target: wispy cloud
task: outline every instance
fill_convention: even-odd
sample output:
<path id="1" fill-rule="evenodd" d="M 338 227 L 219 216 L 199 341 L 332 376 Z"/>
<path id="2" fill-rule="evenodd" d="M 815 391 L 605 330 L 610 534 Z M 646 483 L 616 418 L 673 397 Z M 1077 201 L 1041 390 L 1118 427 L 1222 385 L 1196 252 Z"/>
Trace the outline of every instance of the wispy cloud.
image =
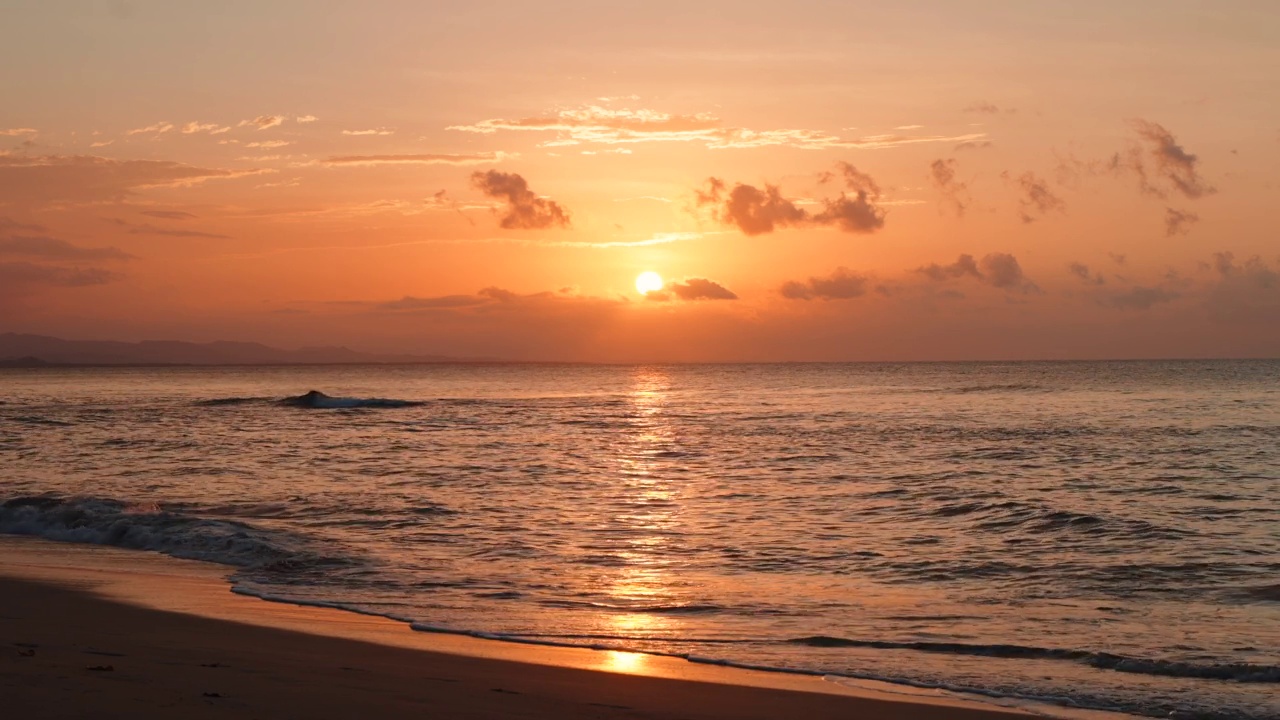
<path id="1" fill-rule="evenodd" d="M 322 160 L 321 164 L 331 166 L 368 166 L 391 165 L 469 165 L 497 163 L 510 155 L 502 152 L 490 152 L 488 153 L 460 154 L 411 154 L 335 156 Z"/>
<path id="2" fill-rule="evenodd" d="M 171 220 L 180 220 L 195 219 L 197 216 L 191 213 L 183 211 L 143 210 L 140 214 L 155 218 Z"/>
<path id="3" fill-rule="evenodd" d="M 244 120 L 239 123 L 240 127 L 249 126 L 253 127 L 259 130 L 264 130 L 280 126 L 285 120 L 284 116 L 274 115 L 261 115 L 251 119 Z"/>
<path id="4" fill-rule="evenodd" d="M 930 164 L 930 181 L 942 196 L 945 206 L 950 207 L 958 217 L 963 217 L 971 200 L 968 189 L 967 184 L 957 179 L 957 170 L 958 164 L 955 159 L 937 159 Z"/>
<path id="5" fill-rule="evenodd" d="M 1141 119 L 1135 119 L 1129 122 L 1147 148 L 1146 159 L 1150 161 L 1149 167 L 1141 153 L 1135 152 L 1130 156 L 1129 168 L 1138 174 L 1143 191 L 1163 197 L 1167 187 L 1189 199 L 1196 199 L 1217 191 L 1199 173 L 1197 156 L 1186 151 L 1177 141 L 1173 134 L 1160 124 Z"/>
<path id="6" fill-rule="evenodd" d="M 0 129 L 0 137 L 15 137 L 34 134 L 38 132 L 35 128 L 10 128 L 8 129 Z"/>
<path id="7" fill-rule="evenodd" d="M 392 135 L 396 132 L 392 129 L 380 128 L 375 128 L 371 129 L 351 130 L 342 130 L 340 134 L 351 136 L 385 136 Z"/>
<path id="8" fill-rule="evenodd" d="M 222 126 L 216 123 L 200 123 L 196 121 L 192 121 L 183 125 L 181 132 L 185 134 L 207 133 L 211 135 L 216 135 L 226 133 L 232 129 L 228 126 Z"/>
<path id="9" fill-rule="evenodd" d="M 139 190 L 160 187 L 185 187 L 216 179 L 228 179 L 271 172 L 267 170 L 254 169 L 241 171 L 198 167 L 170 161 L 142 160 L 117 160 L 89 155 L 61 156 L 0 155 L 0 195 L 12 202 L 34 203 L 56 201 L 90 202 L 105 201 L 118 201 Z"/>
<path id="10" fill-rule="evenodd" d="M 304 115 L 302 116 L 298 116 L 295 118 L 295 122 L 301 124 L 306 124 L 316 122 L 319 118 L 313 115 Z"/>
<path id="11" fill-rule="evenodd" d="M 502 131 L 517 131 L 555 133 L 557 137 L 543 143 L 544 148 L 586 143 L 619 144 L 658 142 L 697 142 L 714 149 L 786 146 L 808 149 L 872 149 L 922 143 L 974 141 L 986 137 L 985 133 L 968 133 L 957 135 L 917 135 L 883 134 L 854 138 L 844 138 L 822 131 L 806 129 L 755 130 L 739 127 L 726 127 L 719 118 L 709 114 L 675 115 L 647 109 L 615 109 L 592 105 L 581 108 L 562 110 L 552 114 L 514 119 L 488 119 L 469 125 L 448 126 L 450 130 L 486 134 Z"/>
<path id="12" fill-rule="evenodd" d="M 125 134 L 128 136 L 143 134 L 155 134 L 157 135 L 166 133 L 170 131 L 174 128 L 174 124 L 167 122 L 159 122 L 149 126 L 128 130 Z"/>
<path id="13" fill-rule="evenodd" d="M 1020 192 L 1019 205 L 1019 217 L 1025 223 L 1031 223 L 1051 212 L 1065 212 L 1065 202 L 1052 191 L 1047 180 L 1038 176 L 1034 173 L 1029 171 L 1023 173 L 1014 180 Z M 1009 175 L 1005 172 L 1004 176 L 1007 180 Z"/>
<path id="14" fill-rule="evenodd" d="M 0 236 L 0 257 L 24 257 L 52 261 L 121 261 L 135 257 L 115 247 L 82 247 L 57 238 L 35 235 L 11 235 L 6 237 Z"/>
<path id="15" fill-rule="evenodd" d="M 1170 207 L 1166 207 L 1165 222 L 1166 236 L 1173 236 L 1183 234 L 1187 234 L 1190 230 L 1191 226 L 1199 221 L 1199 216 L 1193 212 L 1178 210 Z"/>
<path id="16" fill-rule="evenodd" d="M 0 262 L 0 288 L 11 293 L 15 287 L 19 289 L 34 286 L 65 287 L 82 287 L 100 285 L 121 279 L 121 274 L 100 268 L 73 268 L 45 265 L 22 261 L 15 262 Z"/>
<path id="17" fill-rule="evenodd" d="M 253 142 L 245 144 L 245 148 L 261 148 L 265 149 L 282 147 L 292 145 L 294 142 L 279 140 L 273 140 L 269 141 Z"/>

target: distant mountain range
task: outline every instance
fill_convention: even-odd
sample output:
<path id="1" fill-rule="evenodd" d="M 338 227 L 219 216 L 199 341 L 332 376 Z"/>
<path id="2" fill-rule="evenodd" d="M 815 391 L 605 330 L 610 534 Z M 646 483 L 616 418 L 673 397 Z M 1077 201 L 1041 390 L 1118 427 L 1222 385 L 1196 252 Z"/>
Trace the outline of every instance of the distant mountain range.
<path id="1" fill-rule="evenodd" d="M 39 367 L 49 365 L 282 365 L 305 364 L 420 363 L 474 361 L 479 359 L 429 355 L 389 355 L 358 352 L 344 347 L 314 347 L 288 350 L 271 347 L 257 343 L 222 341 L 199 343 L 175 341 L 146 341 L 133 343 L 113 341 L 77 341 L 30 334 L 4 333 L 0 335 L 0 367 Z"/>

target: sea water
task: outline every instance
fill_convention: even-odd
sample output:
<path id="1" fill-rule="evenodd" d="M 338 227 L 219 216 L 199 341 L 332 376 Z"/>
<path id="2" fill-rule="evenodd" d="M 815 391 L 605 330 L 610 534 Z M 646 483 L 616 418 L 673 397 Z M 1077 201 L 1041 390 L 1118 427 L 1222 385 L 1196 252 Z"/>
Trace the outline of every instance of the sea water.
<path id="1" fill-rule="evenodd" d="M 235 590 L 279 600 L 332 605 L 401 619 L 418 629 L 684 656 L 699 660 L 863 678 L 1155 716 L 1255 719 L 1280 717 L 1280 361 L 622 366 L 487 364 L 351 367 L 28 369 L 0 370 L 0 532 L 152 550 L 235 566 Z M 325 402 L 281 402 L 314 389 L 332 396 Z"/>

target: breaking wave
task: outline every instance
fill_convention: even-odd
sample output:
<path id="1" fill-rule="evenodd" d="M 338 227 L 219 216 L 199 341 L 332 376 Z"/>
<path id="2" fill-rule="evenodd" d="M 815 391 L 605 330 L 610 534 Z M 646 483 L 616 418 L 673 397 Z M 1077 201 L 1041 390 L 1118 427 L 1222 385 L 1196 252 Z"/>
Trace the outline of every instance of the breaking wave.
<path id="1" fill-rule="evenodd" d="M 1138 658 L 1086 650 L 1047 648 L 1006 644 L 981 645 L 943 642 L 903 642 L 849 639 L 826 636 L 810 636 L 789 640 L 790 643 L 824 648 L 855 647 L 877 649 L 894 649 L 1012 659 L 1063 660 L 1081 662 L 1094 668 L 1157 676 L 1224 680 L 1246 683 L 1280 683 L 1280 666 L 1245 663 L 1199 663 L 1159 659 Z"/>
<path id="2" fill-rule="evenodd" d="M 350 557 L 321 552 L 308 539 L 282 532 L 265 530 L 235 521 L 204 518 L 166 510 L 156 504 L 134 504 L 112 499 L 89 497 L 23 496 L 0 502 L 0 533 L 33 536 L 56 541 L 101 545 L 159 552 L 173 557 L 211 562 L 236 567 L 253 574 L 304 573 L 360 565 L 360 561 Z"/>

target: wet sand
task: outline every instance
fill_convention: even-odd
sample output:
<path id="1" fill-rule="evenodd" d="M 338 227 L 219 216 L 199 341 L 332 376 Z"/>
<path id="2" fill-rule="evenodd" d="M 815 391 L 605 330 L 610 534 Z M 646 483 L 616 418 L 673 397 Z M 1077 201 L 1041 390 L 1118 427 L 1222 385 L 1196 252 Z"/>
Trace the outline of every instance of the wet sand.
<path id="1" fill-rule="evenodd" d="M 748 671 L 630 653 L 524 646 L 466 637 L 415 632 L 395 621 L 334 610 L 266 602 L 228 592 L 224 567 L 135 552 L 22 539 L 0 539 L 0 697 L 6 716 L 25 718 L 354 718 L 358 717 L 535 718 L 883 718 L 887 720 L 994 720 L 1027 716 L 946 696 L 903 695 L 893 686 L 849 688 L 812 677 Z"/>

